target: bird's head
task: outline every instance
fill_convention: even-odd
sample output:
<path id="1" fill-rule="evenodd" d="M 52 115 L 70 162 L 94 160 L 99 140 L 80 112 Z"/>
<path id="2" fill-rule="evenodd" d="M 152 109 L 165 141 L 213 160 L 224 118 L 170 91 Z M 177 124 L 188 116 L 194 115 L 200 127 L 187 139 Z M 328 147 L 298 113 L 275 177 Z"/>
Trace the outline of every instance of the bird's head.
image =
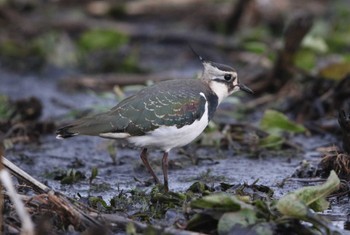
<path id="1" fill-rule="evenodd" d="M 251 94 L 254 92 L 242 83 L 240 83 L 238 78 L 237 73 L 232 67 L 225 65 L 204 60 L 200 57 L 199 57 L 204 67 L 203 73 L 201 78 L 208 83 L 211 89 L 215 92 L 218 97 L 220 102 L 225 98 L 235 92 L 241 90 Z"/>

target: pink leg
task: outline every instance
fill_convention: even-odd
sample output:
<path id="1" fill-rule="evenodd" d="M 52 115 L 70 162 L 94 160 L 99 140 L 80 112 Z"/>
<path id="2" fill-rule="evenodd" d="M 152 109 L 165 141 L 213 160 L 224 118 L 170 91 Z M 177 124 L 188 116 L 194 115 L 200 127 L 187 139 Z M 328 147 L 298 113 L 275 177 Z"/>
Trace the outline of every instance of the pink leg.
<path id="1" fill-rule="evenodd" d="M 148 161 L 147 150 L 147 148 L 143 148 L 143 149 L 140 156 L 143 163 L 146 167 L 149 172 L 152 176 L 153 177 L 156 184 L 160 184 L 160 182 L 158 178 L 154 172 Z"/>
<path id="2" fill-rule="evenodd" d="M 168 152 L 164 152 L 164 154 L 162 160 L 162 167 L 164 178 L 164 184 L 165 192 L 168 192 L 169 191 L 168 182 Z"/>

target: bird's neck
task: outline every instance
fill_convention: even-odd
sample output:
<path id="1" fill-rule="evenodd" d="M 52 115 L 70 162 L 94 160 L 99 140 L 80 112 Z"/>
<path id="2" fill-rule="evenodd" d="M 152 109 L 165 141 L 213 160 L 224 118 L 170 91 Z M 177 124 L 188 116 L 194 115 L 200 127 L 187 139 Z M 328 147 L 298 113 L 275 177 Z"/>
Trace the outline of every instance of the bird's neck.
<path id="1" fill-rule="evenodd" d="M 220 104 L 224 99 L 230 95 L 228 88 L 226 84 L 215 81 L 209 81 L 208 84 L 211 90 L 215 93 L 218 98 L 218 104 Z"/>

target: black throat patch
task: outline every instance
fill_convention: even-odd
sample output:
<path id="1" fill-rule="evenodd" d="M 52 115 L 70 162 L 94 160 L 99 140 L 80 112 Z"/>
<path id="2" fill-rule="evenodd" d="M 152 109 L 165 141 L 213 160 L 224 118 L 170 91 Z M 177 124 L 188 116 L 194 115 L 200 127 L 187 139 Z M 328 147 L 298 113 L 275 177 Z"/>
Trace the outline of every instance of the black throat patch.
<path id="1" fill-rule="evenodd" d="M 207 97 L 208 107 L 208 120 L 210 121 L 213 117 L 215 112 L 218 105 L 218 97 L 215 93 L 211 92 L 207 94 L 206 99 Z"/>

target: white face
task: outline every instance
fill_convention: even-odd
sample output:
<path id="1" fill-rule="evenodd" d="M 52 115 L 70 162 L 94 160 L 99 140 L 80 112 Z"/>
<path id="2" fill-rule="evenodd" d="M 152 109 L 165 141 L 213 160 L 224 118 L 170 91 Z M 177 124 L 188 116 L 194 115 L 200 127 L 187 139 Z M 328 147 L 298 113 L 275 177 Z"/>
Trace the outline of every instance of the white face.
<path id="1" fill-rule="evenodd" d="M 206 62 L 202 64 L 204 65 L 203 79 L 209 81 L 209 85 L 211 89 L 215 92 L 218 97 L 219 101 L 219 103 L 225 98 L 235 92 L 240 90 L 239 86 L 238 85 L 237 73 L 234 71 L 227 71 L 221 70 L 214 66 L 213 66 L 209 63 Z"/>

